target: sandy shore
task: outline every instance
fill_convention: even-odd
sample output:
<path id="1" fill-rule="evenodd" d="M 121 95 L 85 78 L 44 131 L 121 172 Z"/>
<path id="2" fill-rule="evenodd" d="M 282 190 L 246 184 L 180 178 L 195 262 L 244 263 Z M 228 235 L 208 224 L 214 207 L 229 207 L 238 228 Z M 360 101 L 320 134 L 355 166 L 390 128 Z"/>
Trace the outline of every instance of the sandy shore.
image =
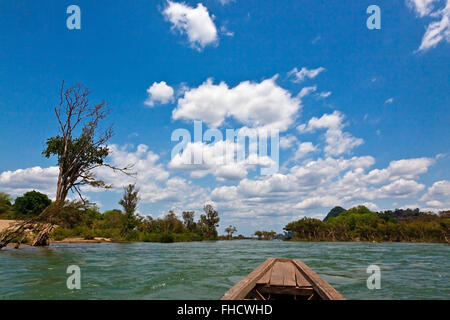
<path id="1" fill-rule="evenodd" d="M 1 232 L 6 229 L 12 224 L 16 222 L 16 220 L 0 220 L 0 232 Z"/>

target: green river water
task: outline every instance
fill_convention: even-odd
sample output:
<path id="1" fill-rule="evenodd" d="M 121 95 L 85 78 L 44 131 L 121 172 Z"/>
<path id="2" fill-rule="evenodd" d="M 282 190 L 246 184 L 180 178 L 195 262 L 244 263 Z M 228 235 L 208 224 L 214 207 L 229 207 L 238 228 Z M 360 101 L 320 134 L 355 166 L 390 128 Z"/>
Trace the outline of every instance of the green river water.
<path id="1" fill-rule="evenodd" d="M 24 247 L 17 250 L 10 248 L 0 250 L 0 299 L 217 299 L 234 284 L 269 257 L 297 258 L 302 260 L 339 291 L 348 299 L 450 299 L 450 247 L 445 244 L 391 243 L 347 243 L 259 241 L 244 240 L 238 241 L 199 242 L 166 244 L 152 243 L 55 244 L 47 248 Z M 66 284 L 67 277 L 66 270 L 69 265 L 78 265 L 81 269 L 81 290 L 68 290 Z M 381 268 L 381 290 L 368 290 L 366 283 L 368 276 L 366 268 L 373 263 Z"/>

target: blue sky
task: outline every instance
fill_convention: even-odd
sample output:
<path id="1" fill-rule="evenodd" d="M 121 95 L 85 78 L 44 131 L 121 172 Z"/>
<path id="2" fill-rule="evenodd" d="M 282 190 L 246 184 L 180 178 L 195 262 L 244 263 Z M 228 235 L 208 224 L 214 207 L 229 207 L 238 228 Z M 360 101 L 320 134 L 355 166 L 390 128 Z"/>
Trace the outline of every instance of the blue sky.
<path id="1" fill-rule="evenodd" d="M 381 10 L 381 30 L 368 30 L 366 8 L 374 1 L 283 1 L 226 1 L 214 0 L 177 2 L 157 1 L 7 1 L 0 2 L 0 150 L 0 190 L 16 196 L 33 188 L 53 195 L 56 161 L 40 156 L 47 137 L 58 134 L 53 110 L 61 81 L 82 83 L 92 91 L 92 100 L 107 100 L 113 110 L 108 120 L 114 127 L 112 163 L 120 164 L 129 160 L 135 160 L 143 199 L 138 211 L 156 217 L 170 210 L 195 210 L 198 216 L 204 203 L 213 203 L 222 215 L 221 229 L 230 224 L 237 225 L 239 233 L 249 234 L 258 229 L 273 229 L 280 232 L 286 223 L 305 215 L 321 218 L 334 205 L 350 206 L 364 203 L 375 210 L 412 206 L 438 211 L 450 207 L 449 112 L 450 5 L 448 0 L 376 1 Z M 216 127 L 224 133 L 226 129 L 269 127 L 280 131 L 280 172 L 271 176 L 260 176 L 260 168 L 238 163 L 224 167 L 216 165 L 205 168 L 179 166 L 169 155 L 176 143 L 169 139 L 177 127 L 193 131 L 193 120 L 202 120 L 206 129 Z M 126 177 L 115 177 L 100 171 L 99 176 L 113 183 L 116 188 L 106 192 L 85 191 L 89 198 L 105 209 L 117 207 L 122 185 L 129 182 Z M 68 30 L 66 8 L 73 3 L 81 8 L 81 30 Z"/>

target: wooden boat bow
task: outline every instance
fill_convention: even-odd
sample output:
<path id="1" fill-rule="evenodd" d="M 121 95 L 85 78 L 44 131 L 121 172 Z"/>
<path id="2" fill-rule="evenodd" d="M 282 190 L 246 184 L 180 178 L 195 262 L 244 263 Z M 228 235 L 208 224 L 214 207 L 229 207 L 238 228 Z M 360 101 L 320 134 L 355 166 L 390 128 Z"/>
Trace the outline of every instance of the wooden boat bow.
<path id="1" fill-rule="evenodd" d="M 270 258 L 265 261 L 249 274 L 227 291 L 221 298 L 221 300 L 266 300 L 283 299 L 306 300 L 342 300 L 346 299 L 340 293 L 324 280 L 314 271 L 301 261 L 296 259 L 276 258 Z"/>

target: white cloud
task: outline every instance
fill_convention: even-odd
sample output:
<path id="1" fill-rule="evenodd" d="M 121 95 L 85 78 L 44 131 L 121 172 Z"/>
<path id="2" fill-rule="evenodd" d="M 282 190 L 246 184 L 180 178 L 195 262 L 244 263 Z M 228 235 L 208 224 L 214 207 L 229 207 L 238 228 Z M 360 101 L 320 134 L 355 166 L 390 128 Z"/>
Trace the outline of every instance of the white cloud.
<path id="1" fill-rule="evenodd" d="M 443 12 L 444 12 L 442 16 L 441 20 L 432 23 L 428 26 L 426 31 L 422 39 L 422 41 L 418 51 L 425 51 L 431 48 L 435 47 L 442 41 L 450 42 L 450 0 L 446 8 Z"/>
<path id="2" fill-rule="evenodd" d="M 395 198 L 406 198 L 414 196 L 425 188 L 424 184 L 420 184 L 413 180 L 400 179 L 393 182 L 388 185 L 384 186 L 379 190 L 380 193 L 380 197 Z"/>
<path id="3" fill-rule="evenodd" d="M 339 129 L 343 127 L 343 121 L 344 117 L 339 111 L 335 111 L 331 114 L 324 114 L 321 118 L 314 117 L 310 119 L 306 125 L 302 125 L 298 128 L 300 132 L 311 132 L 317 129 L 327 129 L 331 128 L 335 129 Z"/>
<path id="4" fill-rule="evenodd" d="M 300 99 L 307 96 L 313 92 L 315 92 L 317 90 L 317 86 L 308 86 L 310 87 L 306 87 L 302 88 L 298 95 L 298 96 Z"/>
<path id="5" fill-rule="evenodd" d="M 201 178 L 209 174 L 213 174 L 219 181 L 236 180 L 242 180 L 247 176 L 248 170 L 257 168 L 255 166 L 273 166 L 274 162 L 270 157 L 253 154 L 244 159 L 238 159 L 238 152 L 243 151 L 243 146 L 237 143 L 225 140 L 209 144 L 201 142 L 189 142 L 184 149 L 182 153 L 178 154 L 173 157 L 168 165 L 170 169 L 189 171 L 192 178 Z M 199 159 L 196 163 L 194 159 Z"/>
<path id="6" fill-rule="evenodd" d="M 443 199 L 448 202 L 450 202 L 450 181 L 446 180 L 436 181 L 431 187 L 428 188 L 427 193 L 420 199 L 423 201 L 427 201 L 438 199 Z"/>
<path id="7" fill-rule="evenodd" d="M 5 171 L 0 174 L 0 187 L 1 191 L 12 195 L 17 196 L 29 191 L 34 190 L 47 194 L 51 197 L 55 196 L 57 178 L 59 173 L 59 168 L 55 166 L 47 168 L 42 168 L 38 166 L 32 168 L 20 169 L 13 171 Z"/>
<path id="8" fill-rule="evenodd" d="M 302 124 L 296 128 L 301 132 L 312 132 L 318 129 L 326 129 L 325 138 L 327 144 L 324 150 L 326 154 L 336 156 L 350 152 L 354 148 L 362 144 L 364 140 L 354 137 L 349 133 L 341 131 L 345 126 L 344 121 L 344 115 L 337 111 L 335 111 L 331 114 L 325 114 L 320 118 L 314 117 L 306 124 Z"/>
<path id="9" fill-rule="evenodd" d="M 293 76 L 294 78 L 294 82 L 302 82 L 307 79 L 307 78 L 312 79 L 316 77 L 322 72 L 326 70 L 325 68 L 321 67 L 314 69 L 307 69 L 306 67 L 302 67 L 299 71 L 295 66 L 295 68 L 291 70 L 288 74 L 289 76 Z"/>
<path id="10" fill-rule="evenodd" d="M 407 0 L 407 5 L 411 8 L 415 10 L 419 17 L 431 17 L 437 19 L 429 24 L 423 37 L 420 45 L 417 51 L 426 51 L 437 46 L 442 41 L 450 42 L 450 0 L 447 0 L 444 8 L 435 10 L 434 4 L 439 1 L 433 0 Z"/>
<path id="11" fill-rule="evenodd" d="M 307 155 L 307 154 L 317 150 L 317 148 L 310 142 L 304 142 L 299 144 L 297 149 L 294 155 L 294 159 L 297 159 L 295 160 L 302 158 Z"/>
<path id="12" fill-rule="evenodd" d="M 384 169 L 375 169 L 371 171 L 364 177 L 365 181 L 371 184 L 379 184 L 398 179 L 399 178 L 410 179 L 414 179 L 421 174 L 426 173 L 429 167 L 436 162 L 431 158 L 414 158 L 412 159 L 404 159 L 395 161 L 391 161 L 388 167 Z"/>
<path id="13" fill-rule="evenodd" d="M 280 148 L 285 149 L 287 149 L 291 147 L 297 142 L 297 138 L 293 135 L 290 134 L 283 136 L 280 137 L 280 143 L 279 141 Z"/>
<path id="14" fill-rule="evenodd" d="M 394 98 L 390 97 L 392 98 L 388 98 L 385 102 L 385 104 L 392 104 L 394 100 Z"/>
<path id="15" fill-rule="evenodd" d="M 308 209 L 322 207 L 329 207 L 336 206 L 339 202 L 340 201 L 336 198 L 331 196 L 327 196 L 323 197 L 314 197 L 308 198 L 294 205 L 294 208 L 301 209 Z"/>
<path id="16" fill-rule="evenodd" d="M 429 200 L 431 201 L 427 201 L 426 204 L 427 205 L 431 207 L 443 207 L 444 205 L 443 203 L 437 200 Z"/>
<path id="17" fill-rule="evenodd" d="M 328 92 L 323 92 L 319 93 L 319 94 L 318 96 L 323 99 L 324 99 L 330 96 L 332 93 L 331 91 L 326 91 Z"/>
<path id="18" fill-rule="evenodd" d="M 221 26 L 220 30 L 221 34 L 226 35 L 224 36 L 232 37 L 234 36 L 234 32 L 228 30 L 225 26 Z"/>
<path id="19" fill-rule="evenodd" d="M 155 82 L 147 89 L 148 97 L 146 101 L 145 100 L 145 104 L 151 107 L 152 107 L 156 104 L 154 103 L 166 104 L 172 102 L 174 99 L 174 92 L 173 88 L 167 85 L 165 81 L 158 82 L 160 83 Z"/>
<path id="20" fill-rule="evenodd" d="M 432 12 L 433 8 L 433 3 L 437 1 L 438 0 L 406 0 L 407 6 L 415 10 L 418 15 L 422 17 L 428 15 Z"/>
<path id="21" fill-rule="evenodd" d="M 362 205 L 373 211 L 378 211 L 379 209 L 379 207 L 375 204 L 371 202 L 365 202 L 360 205 Z"/>
<path id="22" fill-rule="evenodd" d="M 217 29 L 209 13 L 207 8 L 200 3 L 198 3 L 196 8 L 191 7 L 183 3 L 178 3 L 170 1 L 167 1 L 167 6 L 164 10 L 163 13 L 166 19 L 172 23 L 172 28 L 178 30 L 179 32 L 187 34 L 190 43 L 192 47 L 198 50 L 202 50 L 207 45 L 216 43 L 218 39 L 217 33 Z"/>
<path id="23" fill-rule="evenodd" d="M 177 107 L 172 114 L 173 119 L 201 120 L 207 123 L 211 127 L 218 127 L 224 122 L 226 118 L 231 117 L 245 125 L 253 127 L 261 127 L 267 129 L 277 129 L 281 131 L 287 130 L 290 125 L 292 124 L 301 105 L 299 99 L 291 96 L 290 92 L 282 88 L 275 83 L 277 76 L 264 80 L 260 83 L 248 81 L 243 81 L 233 88 L 229 88 L 225 82 L 221 82 L 217 85 L 213 83 L 212 79 L 209 79 L 197 88 L 193 88 L 185 92 L 183 97 L 179 99 Z"/>

